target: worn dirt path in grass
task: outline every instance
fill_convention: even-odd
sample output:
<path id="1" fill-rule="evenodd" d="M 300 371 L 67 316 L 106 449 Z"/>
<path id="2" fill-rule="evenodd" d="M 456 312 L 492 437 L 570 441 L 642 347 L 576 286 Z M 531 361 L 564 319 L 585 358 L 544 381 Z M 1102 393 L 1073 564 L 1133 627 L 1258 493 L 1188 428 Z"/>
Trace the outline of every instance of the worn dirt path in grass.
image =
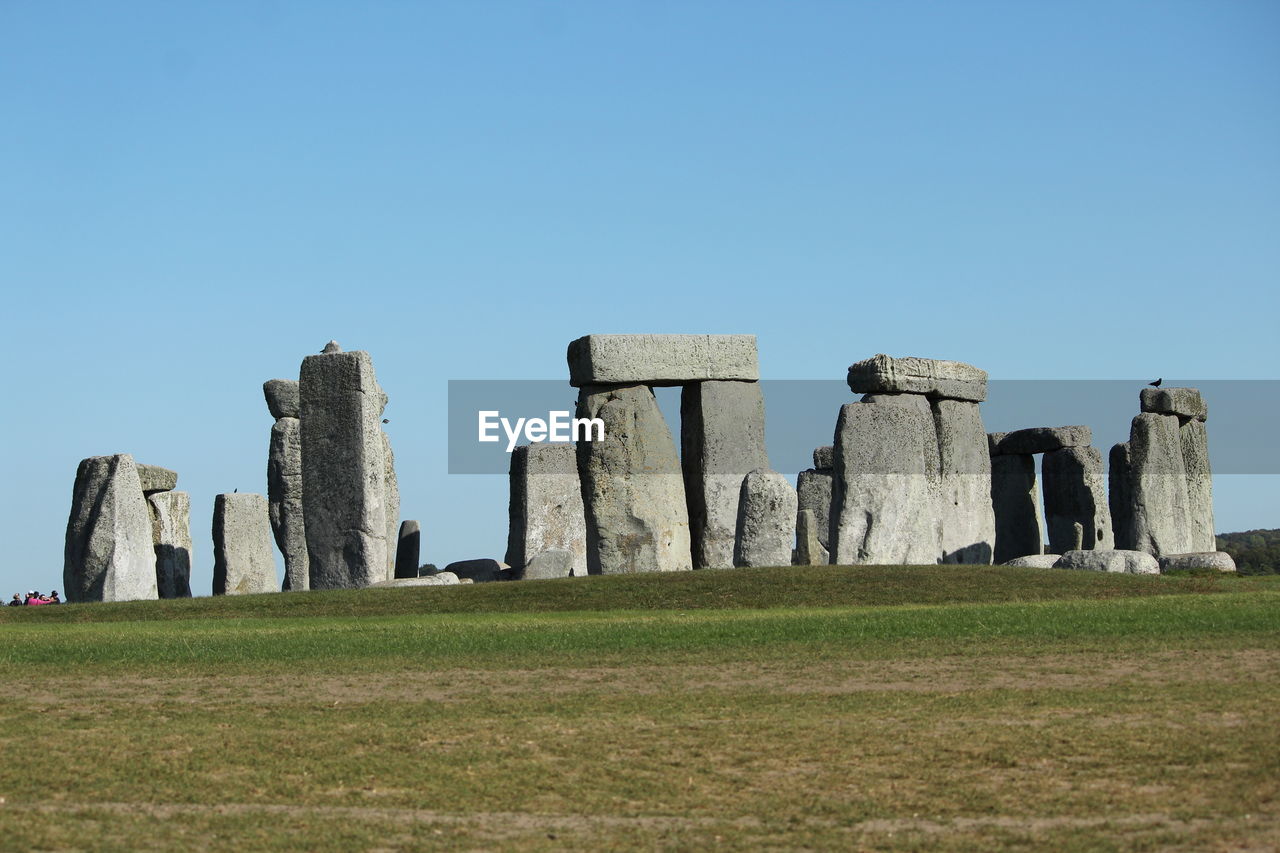
<path id="1" fill-rule="evenodd" d="M 1078 689 L 1110 687 L 1118 684 L 1229 683 L 1244 681 L 1280 681 L 1280 649 L 1251 649 L 1207 652 L 1194 650 L 1098 655 L 981 656 L 898 661 L 822 661 L 799 664 L 737 662 L 730 666 L 687 665 L 497 670 L 419 670 L 333 674 L 273 674 L 269 676 L 78 677 L 33 675 L 0 683 L 0 700 L 64 706 L 78 701 L 208 703 L 267 704 L 306 701 L 356 703 L 371 701 L 458 702 L 487 697 L 597 693 L 648 695 L 672 690 L 747 691 L 836 695 L 864 692 L 904 692 L 955 693 L 974 690 Z"/>

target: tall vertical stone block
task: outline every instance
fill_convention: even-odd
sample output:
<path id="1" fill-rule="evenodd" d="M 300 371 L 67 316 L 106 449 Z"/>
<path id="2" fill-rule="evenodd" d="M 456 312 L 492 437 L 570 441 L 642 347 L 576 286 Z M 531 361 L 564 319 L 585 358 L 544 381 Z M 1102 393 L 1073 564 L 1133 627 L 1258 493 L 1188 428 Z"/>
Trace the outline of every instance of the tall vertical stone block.
<path id="1" fill-rule="evenodd" d="M 739 512 L 739 499 L 744 477 L 753 470 L 769 466 L 765 443 L 765 414 L 763 397 L 758 382 L 730 381 L 704 381 L 687 383 L 682 390 L 681 404 L 682 462 L 687 501 L 694 568 L 728 568 L 734 565 L 735 536 Z"/>
<path id="2" fill-rule="evenodd" d="M 395 578 L 399 579 L 419 577 L 421 538 L 421 531 L 419 522 L 415 520 L 406 520 L 401 523 L 398 533 L 398 539 L 396 551 Z"/>
<path id="3" fill-rule="evenodd" d="M 939 499 L 942 563 L 991 564 L 996 534 L 992 497 L 992 471 L 987 435 L 977 403 L 940 398 L 932 403 L 939 458 Z"/>
<path id="4" fill-rule="evenodd" d="M 175 491 L 160 491 L 147 496 L 152 518 L 156 581 L 159 598 L 191 598 L 190 580 L 192 541 L 190 529 L 190 498 L 188 493 Z"/>
<path id="5" fill-rule="evenodd" d="M 301 445 L 303 480 L 303 504 L 311 589 L 358 588 L 389 578 L 387 465 L 381 419 L 386 399 L 376 379 L 370 355 L 364 351 L 322 353 L 304 358 L 300 374 Z"/>
<path id="6" fill-rule="evenodd" d="M 935 429 L 929 408 L 876 402 L 858 402 L 842 406 L 835 433 L 831 534 L 831 559 L 834 564 L 935 564 L 941 552 L 941 533 L 938 521 L 936 466 L 930 470 L 924 452 Z"/>
<path id="7" fill-rule="evenodd" d="M 386 579 L 394 579 L 398 537 L 400 506 L 400 495 L 395 467 L 394 455 L 388 435 L 383 430 L 382 434 L 384 467 L 384 481 L 386 489 L 385 508 L 387 531 L 387 560 Z"/>
<path id="8" fill-rule="evenodd" d="M 1192 552 L 1211 552 L 1216 550 L 1211 473 L 1206 426 L 1202 419 L 1180 420 L 1179 436 L 1187 482 L 1189 536 Z"/>
<path id="9" fill-rule="evenodd" d="M 508 542 L 504 562 L 520 570 L 541 553 L 549 551 L 566 551 L 572 555 L 570 571 L 575 577 L 588 574 L 586 518 L 574 444 L 541 443 L 515 447 L 511 455 L 509 474 L 509 519 Z"/>
<path id="10" fill-rule="evenodd" d="M 151 517 L 135 462 L 129 454 L 85 458 L 78 466 L 65 538 L 63 589 L 69 602 L 115 601 L 157 598 L 156 565 Z"/>
<path id="11" fill-rule="evenodd" d="M 261 495 L 249 493 L 218 494 L 215 498 L 212 532 L 215 558 L 213 587 L 213 595 L 263 593 L 276 591 L 276 570 L 271 548 L 271 532 L 267 499 Z"/>
<path id="12" fill-rule="evenodd" d="M 1042 462 L 1046 522 L 1048 527 L 1050 553 L 1064 554 L 1072 550 L 1111 550 L 1115 548 L 1115 538 L 1103 475 L 1102 454 L 1095 448 L 1089 446 L 1066 448 L 1045 452 Z M 1077 546 L 1076 539 L 1078 529 L 1082 541 Z"/>
<path id="13" fill-rule="evenodd" d="M 761 468 L 748 473 L 741 482 L 734 556 L 734 566 L 742 567 L 790 566 L 792 561 L 798 506 L 796 491 L 781 473 Z"/>
<path id="14" fill-rule="evenodd" d="M 1185 553 L 1197 550 L 1191 533 L 1187 479 L 1177 416 L 1148 413 L 1142 413 L 1133 418 L 1129 443 L 1131 459 L 1129 493 L 1132 504 L 1132 522 L 1135 541 L 1134 549 L 1156 556 Z"/>
<path id="15" fill-rule="evenodd" d="M 1114 445 L 1110 450 L 1108 469 L 1108 501 L 1111 513 L 1116 550 L 1137 550 L 1137 536 L 1134 523 L 1134 508 L 1132 494 L 1133 467 L 1131 447 L 1128 441 Z"/>
<path id="16" fill-rule="evenodd" d="M 268 460 L 267 479 L 270 520 L 276 544 L 284 557 L 285 573 L 283 590 L 305 590 L 309 588 L 309 567 L 303 506 L 301 431 L 300 420 L 295 417 L 279 417 L 272 427 Z"/>
<path id="17" fill-rule="evenodd" d="M 1036 473 L 1035 457 L 1028 454 L 1000 455 L 992 456 L 991 492 L 996 528 L 994 550 L 994 562 L 1001 563 L 1024 556 L 1041 554 L 1044 542 L 1041 527 L 1039 490 Z"/>
<path id="18" fill-rule="evenodd" d="M 688 570 L 692 568 L 689 526 L 681 465 L 672 437 L 650 388 L 638 385 L 613 388 L 582 387 L 579 399 L 579 417 L 599 417 L 604 423 L 604 440 L 578 443 L 578 460 L 587 524 L 588 570 L 594 574 Z"/>
<path id="19" fill-rule="evenodd" d="M 799 566 L 828 564 L 828 550 L 820 544 L 818 534 L 820 529 L 819 524 L 813 511 L 801 508 L 797 513 L 796 524 L 796 548 L 792 564 Z"/>
<path id="20" fill-rule="evenodd" d="M 811 549 L 811 559 L 820 559 L 819 564 L 826 565 L 829 561 L 829 540 L 833 476 L 831 468 L 815 468 L 800 472 L 797 477 L 798 510 L 802 515 L 806 510 L 812 514 L 814 531 L 817 538 L 817 550 Z"/>

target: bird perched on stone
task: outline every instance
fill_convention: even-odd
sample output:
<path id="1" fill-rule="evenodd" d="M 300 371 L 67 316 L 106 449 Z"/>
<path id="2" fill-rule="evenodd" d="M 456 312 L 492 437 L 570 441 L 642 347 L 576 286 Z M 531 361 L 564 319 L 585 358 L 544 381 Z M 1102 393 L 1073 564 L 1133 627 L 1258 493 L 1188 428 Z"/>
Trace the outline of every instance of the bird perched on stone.
<path id="1" fill-rule="evenodd" d="M 1149 386 L 1154 387 L 1160 387 L 1163 381 L 1162 377 L 1152 382 L 1148 383 Z"/>
<path id="2" fill-rule="evenodd" d="M 321 351 L 322 354 L 335 353 L 343 351 L 336 340 L 330 340 Z"/>
<path id="3" fill-rule="evenodd" d="M 238 493 L 238 487 L 234 489 L 233 488 L 233 493 Z"/>
<path id="4" fill-rule="evenodd" d="M 389 423 L 389 419 L 384 418 L 382 421 L 383 424 L 387 424 Z"/>

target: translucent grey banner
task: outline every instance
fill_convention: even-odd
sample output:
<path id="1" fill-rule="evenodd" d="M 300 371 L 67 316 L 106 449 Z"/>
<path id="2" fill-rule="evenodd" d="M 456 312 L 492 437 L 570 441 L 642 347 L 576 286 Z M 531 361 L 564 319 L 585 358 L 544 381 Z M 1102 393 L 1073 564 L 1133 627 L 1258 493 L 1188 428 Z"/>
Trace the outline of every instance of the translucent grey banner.
<path id="1" fill-rule="evenodd" d="M 578 391 L 561 380 L 450 380 L 448 390 L 448 461 L 450 474 L 505 474 L 509 470 L 511 446 L 539 441 L 572 440 Z M 1140 411 L 1139 394 L 1146 385 L 1144 380 L 992 380 L 980 411 L 987 432 L 1009 432 L 1030 427 L 1089 426 L 1093 442 L 1106 464 L 1111 445 L 1130 440 L 1130 422 Z M 1164 380 L 1162 387 L 1193 387 L 1199 389 L 1208 409 L 1207 429 L 1213 474 L 1280 474 L 1280 450 L 1277 446 L 1277 426 L 1280 422 L 1280 380 Z M 832 444 L 841 405 L 860 400 L 842 380 L 765 380 L 760 383 L 765 402 L 767 450 L 772 468 L 790 476 L 811 466 L 814 447 Z M 656 398 L 678 448 L 680 443 L 680 388 L 655 388 Z"/>

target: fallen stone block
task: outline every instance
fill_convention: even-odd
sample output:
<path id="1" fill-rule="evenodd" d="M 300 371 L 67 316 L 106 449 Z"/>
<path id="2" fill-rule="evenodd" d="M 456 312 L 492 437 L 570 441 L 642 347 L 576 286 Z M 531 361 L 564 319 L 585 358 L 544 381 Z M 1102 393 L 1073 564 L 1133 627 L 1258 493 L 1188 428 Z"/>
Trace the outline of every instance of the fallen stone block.
<path id="1" fill-rule="evenodd" d="M 676 385 L 703 380 L 734 380 L 755 381 L 760 379 L 755 335 L 686 335 L 672 334 L 642 335 L 588 335 L 569 343 L 567 354 L 571 386 L 644 384 L 650 386 Z"/>
<path id="2" fill-rule="evenodd" d="M 694 568 L 733 568 L 741 486 L 748 473 L 769 464 L 765 444 L 765 408 L 760 386 L 757 382 L 705 381 L 684 385 L 681 400 L 682 465 L 688 510 Z"/>
<path id="3" fill-rule="evenodd" d="M 188 493 L 175 491 L 161 491 L 146 496 L 152 518 L 156 581 L 159 599 L 191 598 L 190 580 L 192 541 L 190 529 L 190 498 Z"/>
<path id="4" fill-rule="evenodd" d="M 263 389 L 266 402 L 273 418 L 300 418 L 300 393 L 298 380 L 280 379 L 273 379 L 264 382 Z"/>
<path id="5" fill-rule="evenodd" d="M 574 564 L 574 553 L 564 549 L 549 549 L 537 553 L 523 569 L 522 580 L 552 579 L 569 577 Z"/>
<path id="6" fill-rule="evenodd" d="M 1038 427 L 1019 430 L 1004 434 L 996 448 L 995 453 L 1002 454 L 1030 454 L 1043 453 L 1071 447 L 1089 447 L 1092 442 L 1092 430 L 1084 424 L 1058 427 Z"/>
<path id="7" fill-rule="evenodd" d="M 68 602 L 115 601 L 157 598 L 156 567 L 151 514 L 144 496 L 135 462 L 129 453 L 86 458 L 80 462 L 77 470 L 70 513 L 65 535 L 63 588 Z"/>
<path id="8" fill-rule="evenodd" d="M 1167 388 L 1143 388 L 1140 394 L 1140 406 L 1142 412 L 1166 415 L 1174 415 L 1184 419 L 1190 418 L 1202 421 L 1207 420 L 1207 406 L 1198 389 L 1186 387 L 1171 387 Z"/>
<path id="9" fill-rule="evenodd" d="M 795 490 L 782 474 L 762 467 L 750 472 L 742 479 L 733 562 L 735 567 L 790 566 L 792 561 L 797 513 L 797 498 Z"/>
<path id="10" fill-rule="evenodd" d="M 1126 550 L 1075 550 L 1066 552 L 1057 563 L 1055 568 L 1117 573 L 1144 574 L 1158 574 L 1160 570 L 1157 559 L 1146 552 Z"/>
<path id="11" fill-rule="evenodd" d="M 1212 551 L 1205 552 L 1165 555 L 1158 558 L 1159 568 L 1162 573 L 1179 570 L 1208 569 L 1224 572 L 1237 572 L 1237 567 L 1231 555 L 1225 552 Z"/>
<path id="12" fill-rule="evenodd" d="M 268 502 L 265 496 L 249 493 L 218 494 L 215 498 L 212 530 L 214 549 L 213 595 L 231 595 L 275 592 L 277 588 L 276 568 L 272 552 Z"/>
<path id="13" fill-rule="evenodd" d="M 515 579 L 510 567 L 506 564 L 492 559 L 483 558 L 453 562 L 445 567 L 444 572 L 455 574 L 460 580 L 469 580 L 477 583 L 502 581 Z"/>
<path id="14" fill-rule="evenodd" d="M 511 454 L 509 469 L 509 525 L 505 563 L 515 567 L 524 567 L 533 556 L 547 550 L 565 550 L 574 555 L 572 573 L 579 576 L 588 574 L 586 518 L 574 444 L 539 443 L 515 447 Z"/>
<path id="15" fill-rule="evenodd" d="M 1003 563 L 1006 566 L 1017 567 L 1040 568 L 1056 568 L 1062 556 L 1055 554 L 1033 554 L 1012 559 Z"/>
<path id="16" fill-rule="evenodd" d="M 910 357 L 896 358 L 881 354 L 849 366 L 847 378 L 850 389 L 857 394 L 880 393 L 909 393 L 926 395 L 932 399 L 953 399 L 977 402 L 985 401 L 987 388 L 987 372 L 971 365 L 958 362 Z"/>
<path id="17" fill-rule="evenodd" d="M 395 588 L 433 586 L 458 585 L 463 582 L 456 574 L 448 571 L 442 571 L 431 575 L 416 577 L 397 578 L 370 584 L 371 588 Z M 467 582 L 471 582 L 469 578 Z"/>

